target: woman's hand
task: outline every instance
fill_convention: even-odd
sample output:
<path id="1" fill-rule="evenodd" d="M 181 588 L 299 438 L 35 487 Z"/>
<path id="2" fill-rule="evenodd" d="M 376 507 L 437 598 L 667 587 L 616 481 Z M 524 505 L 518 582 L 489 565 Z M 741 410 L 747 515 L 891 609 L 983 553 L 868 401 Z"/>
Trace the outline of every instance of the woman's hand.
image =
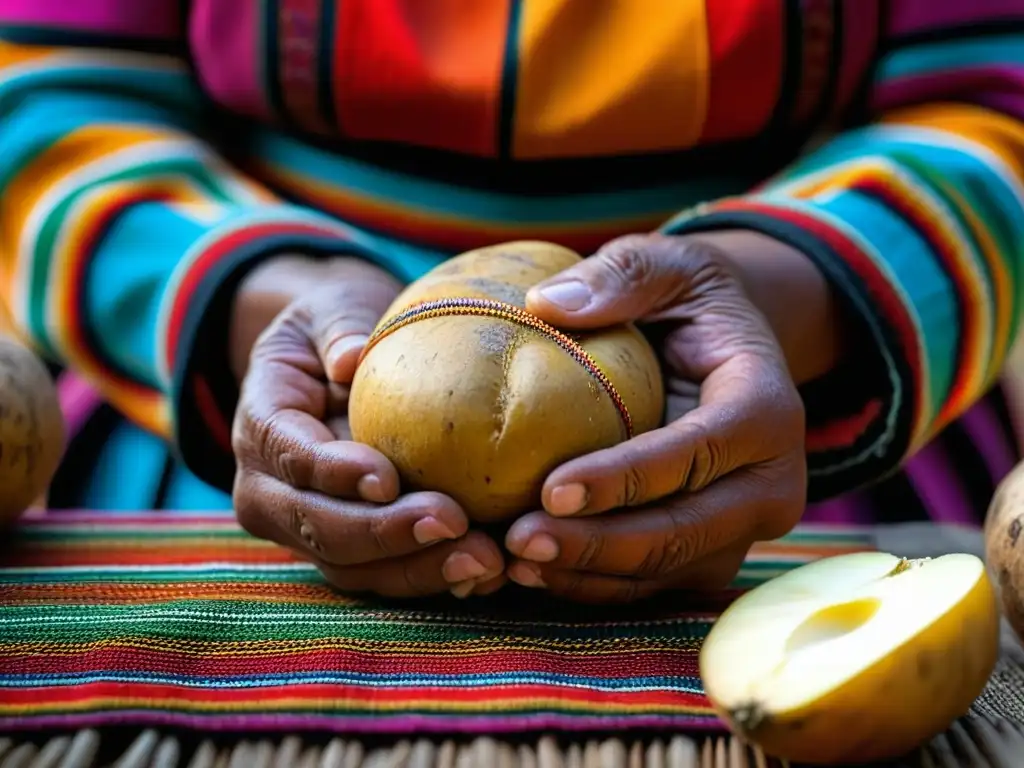
<path id="1" fill-rule="evenodd" d="M 316 565 L 332 585 L 345 592 L 368 592 L 397 597 L 431 594 L 450 590 L 459 595 L 490 592 L 502 585 L 504 564 L 498 545 L 482 533 L 469 533 L 467 516 L 453 500 L 436 492 L 400 495 L 399 478 L 393 465 L 375 449 L 351 441 L 347 423 L 347 393 L 361 348 L 400 287 L 386 272 L 361 261 L 347 258 L 321 264 L 317 281 L 278 313 L 273 298 L 289 278 L 274 272 L 275 266 L 251 277 L 239 291 L 232 334 L 235 345 L 243 345 L 263 314 L 275 317 L 253 346 L 251 356 L 234 363 L 237 373 L 245 374 L 232 436 L 237 465 L 233 499 L 240 524 L 250 533 L 288 547 Z"/>
<path id="2" fill-rule="evenodd" d="M 562 596 L 585 601 L 629 601 L 667 588 L 710 589 L 725 587 L 736 574 L 751 543 L 784 535 L 800 518 L 807 498 L 803 407 L 783 352 L 767 320 L 750 300 L 732 259 L 702 239 L 651 235 L 629 237 L 612 242 L 594 256 L 534 288 L 528 295 L 528 309 L 556 327 L 580 330 L 631 321 L 658 325 L 668 399 L 668 424 L 616 446 L 569 461 L 547 476 L 542 495 L 544 510 L 525 515 L 508 530 L 505 547 L 518 559 L 508 569 L 509 578 L 525 586 L 544 587 Z"/>

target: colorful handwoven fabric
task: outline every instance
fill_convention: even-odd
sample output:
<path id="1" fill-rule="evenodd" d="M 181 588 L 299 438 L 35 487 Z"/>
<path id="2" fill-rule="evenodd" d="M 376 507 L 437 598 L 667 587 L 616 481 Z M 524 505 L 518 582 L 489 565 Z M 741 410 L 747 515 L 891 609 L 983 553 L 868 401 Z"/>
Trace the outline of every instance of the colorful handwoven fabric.
<path id="1" fill-rule="evenodd" d="M 421 731 L 460 733 L 560 729 L 661 728 L 713 729 L 720 726 L 702 693 L 696 665 L 699 647 L 728 594 L 701 606 L 687 605 L 680 596 L 662 598 L 658 604 L 604 611 L 543 602 L 536 596 L 509 591 L 493 601 L 400 604 L 351 600 L 330 592 L 313 568 L 239 530 L 229 513 L 79 513 L 55 513 L 25 521 L 0 554 L 0 730 L 121 724 L 175 725 L 205 730 L 264 731 L 271 729 L 406 733 Z M 874 548 L 866 528 L 804 529 L 754 550 L 735 583 L 740 590 L 816 557 Z"/>

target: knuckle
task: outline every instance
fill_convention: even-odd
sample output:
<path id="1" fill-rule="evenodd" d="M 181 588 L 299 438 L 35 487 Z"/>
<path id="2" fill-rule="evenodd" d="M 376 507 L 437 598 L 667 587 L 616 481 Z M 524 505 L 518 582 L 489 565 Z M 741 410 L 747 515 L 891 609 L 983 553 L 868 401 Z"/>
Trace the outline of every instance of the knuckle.
<path id="1" fill-rule="evenodd" d="M 389 534 L 389 521 L 386 516 L 380 515 L 368 517 L 367 526 L 367 533 L 374 547 L 381 557 L 386 558 L 395 556 L 395 548 L 392 544 L 391 537 Z"/>
<path id="2" fill-rule="evenodd" d="M 739 284 L 733 267 L 729 259 L 718 247 L 699 239 L 688 239 L 683 243 L 682 254 L 683 259 L 690 269 L 696 283 L 712 282 L 716 284 Z"/>
<path id="3" fill-rule="evenodd" d="M 684 474 L 679 483 L 680 490 L 696 491 L 701 490 L 722 475 L 728 465 L 728 448 L 721 436 L 698 421 L 692 420 L 669 425 L 682 433 L 684 443 L 692 446 L 689 452 L 688 462 L 681 462 L 680 472 Z"/>
<path id="4" fill-rule="evenodd" d="M 242 423 L 242 427 L 239 431 L 239 440 L 256 455 L 263 459 L 270 455 L 274 433 L 274 413 L 267 416 L 260 415 L 247 410 Z"/>
<path id="5" fill-rule="evenodd" d="M 720 438 L 705 433 L 702 439 L 697 442 L 694 452 L 691 473 L 688 479 L 688 488 L 692 491 L 700 490 L 708 486 L 722 474 L 728 464 L 728 450 Z"/>
<path id="6" fill-rule="evenodd" d="M 239 405 L 232 423 L 231 438 L 232 451 L 239 466 L 245 466 L 262 455 L 261 446 L 256 443 L 259 437 L 258 417 L 254 414 L 244 384 Z"/>
<path id="7" fill-rule="evenodd" d="M 601 555 L 604 549 L 605 541 L 604 537 L 596 524 L 589 524 L 586 531 L 583 546 L 575 560 L 575 567 L 582 570 L 588 569 L 592 563 L 596 562 Z"/>
<path id="8" fill-rule="evenodd" d="M 314 469 L 312 459 L 301 451 L 297 451 L 284 436 L 278 426 L 279 412 L 273 412 L 264 417 L 252 416 L 247 420 L 248 428 L 241 441 L 260 458 L 269 472 L 293 488 L 308 488 L 311 483 Z"/>
<path id="9" fill-rule="evenodd" d="M 708 522 L 714 519 L 701 501 L 698 494 L 686 499 L 685 505 L 673 505 L 666 509 L 670 519 L 670 534 L 667 539 L 671 554 L 669 561 L 671 569 L 678 568 L 695 560 L 703 553 L 711 551 L 714 547 L 713 526 Z"/>
<path id="10" fill-rule="evenodd" d="M 573 600 L 581 601 L 587 599 L 588 591 L 588 581 L 583 573 L 571 571 L 565 574 L 562 586 L 559 591 L 563 596 Z"/>
<path id="11" fill-rule="evenodd" d="M 678 570 L 690 562 L 696 556 L 691 537 L 684 534 L 684 526 L 679 525 L 676 516 L 670 511 L 666 509 L 667 522 L 667 534 L 653 541 L 643 561 L 638 568 L 635 575 L 640 578 L 649 578 L 665 576 Z"/>
<path id="12" fill-rule="evenodd" d="M 312 465 L 301 455 L 285 449 L 273 455 L 272 465 L 274 474 L 282 481 L 295 488 L 307 488 L 311 485 L 312 473 Z"/>
<path id="13" fill-rule="evenodd" d="M 646 475 L 635 462 L 629 462 L 622 475 L 621 506 L 631 507 L 640 504 L 646 499 L 647 485 Z"/>
<path id="14" fill-rule="evenodd" d="M 297 348 L 308 348 L 308 330 L 313 322 L 314 314 L 304 302 L 296 302 L 285 309 L 259 336 L 254 344 L 251 356 L 253 362 L 276 359 L 287 356 Z"/>
<path id="15" fill-rule="evenodd" d="M 641 582 L 635 579 L 622 579 L 620 582 L 619 592 L 615 599 L 623 603 L 633 603 L 640 599 L 644 596 L 641 589 Z"/>
<path id="16" fill-rule="evenodd" d="M 290 500 L 286 505 L 286 512 L 292 534 L 299 540 L 311 551 L 320 555 L 324 551 L 314 522 L 305 512 L 296 500 Z"/>
<path id="17" fill-rule="evenodd" d="M 653 267 L 648 251 L 643 247 L 644 241 L 640 238 L 625 238 L 616 242 L 614 247 L 610 248 L 605 252 L 603 261 L 605 268 L 617 282 L 627 285 L 646 282 L 651 275 Z"/>
<path id="18" fill-rule="evenodd" d="M 402 594 L 396 594 L 395 597 L 412 596 L 425 596 L 431 594 L 433 590 L 430 589 L 430 581 L 421 577 L 414 567 L 412 560 L 402 560 L 398 566 L 401 574 Z"/>

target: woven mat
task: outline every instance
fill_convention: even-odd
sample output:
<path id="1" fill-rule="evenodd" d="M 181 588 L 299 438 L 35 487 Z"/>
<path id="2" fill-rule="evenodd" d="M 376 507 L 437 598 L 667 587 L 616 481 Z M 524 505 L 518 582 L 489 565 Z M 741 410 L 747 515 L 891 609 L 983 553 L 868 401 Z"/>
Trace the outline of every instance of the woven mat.
<path id="1" fill-rule="evenodd" d="M 311 569 L 238 531 L 228 515 L 74 513 L 27 522 L 0 555 L 0 730 L 0 767 L 77 765 L 230 766 L 439 766 L 493 768 L 501 766 L 715 767 L 767 766 L 773 763 L 718 732 L 696 680 L 696 649 L 719 606 L 708 605 L 681 613 L 651 606 L 613 615 L 542 605 L 532 593 L 506 602 L 500 612 L 453 601 L 417 607 L 341 601 L 326 589 Z M 1024 654 L 1008 635 L 999 667 L 969 716 L 903 765 L 1024 767 Z M 911 556 L 978 549 L 976 532 L 900 529 L 903 534 L 803 529 L 754 553 L 736 585 L 742 589 L 815 557 L 873 546 Z"/>

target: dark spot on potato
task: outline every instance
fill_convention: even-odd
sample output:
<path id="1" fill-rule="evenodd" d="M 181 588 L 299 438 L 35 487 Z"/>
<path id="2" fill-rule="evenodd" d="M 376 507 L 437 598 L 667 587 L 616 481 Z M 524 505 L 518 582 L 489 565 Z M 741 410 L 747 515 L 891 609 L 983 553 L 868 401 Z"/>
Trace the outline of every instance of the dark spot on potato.
<path id="1" fill-rule="evenodd" d="M 492 481 L 491 477 L 490 476 L 486 476 L 485 475 L 484 480 L 486 484 L 490 484 Z"/>
<path id="2" fill-rule="evenodd" d="M 421 478 L 424 474 L 424 471 L 420 468 L 416 468 L 415 471 L 416 475 L 420 476 Z"/>
<path id="3" fill-rule="evenodd" d="M 441 276 L 460 275 L 465 271 L 465 262 L 457 260 L 449 260 L 433 268 L 429 273 L 429 277 Z"/>
<path id="4" fill-rule="evenodd" d="M 1008 536 L 1010 540 L 1011 546 L 1015 546 L 1018 542 L 1024 525 L 1021 520 L 1021 516 L 1014 518 L 1010 524 L 1008 530 Z"/>
<path id="5" fill-rule="evenodd" d="M 524 254 L 506 250 L 497 251 L 497 257 L 505 260 L 519 263 L 532 268 L 536 268 L 538 265 L 537 261 L 531 257 Z"/>
<path id="6" fill-rule="evenodd" d="M 451 421 L 448 421 L 445 426 L 445 430 L 448 434 L 449 433 L 453 432 L 455 424 Z"/>
<path id="7" fill-rule="evenodd" d="M 505 282 L 479 277 L 468 279 L 467 284 L 472 288 L 486 295 L 494 300 L 521 307 L 525 306 L 526 289 Z"/>
<path id="8" fill-rule="evenodd" d="M 517 331 L 516 327 L 510 323 L 498 321 L 479 326 L 477 333 L 480 340 L 481 348 L 484 353 L 497 356 L 503 356 L 514 338 Z"/>
<path id="9" fill-rule="evenodd" d="M 449 389 L 447 392 L 447 397 L 452 397 L 454 393 L 454 390 Z"/>

